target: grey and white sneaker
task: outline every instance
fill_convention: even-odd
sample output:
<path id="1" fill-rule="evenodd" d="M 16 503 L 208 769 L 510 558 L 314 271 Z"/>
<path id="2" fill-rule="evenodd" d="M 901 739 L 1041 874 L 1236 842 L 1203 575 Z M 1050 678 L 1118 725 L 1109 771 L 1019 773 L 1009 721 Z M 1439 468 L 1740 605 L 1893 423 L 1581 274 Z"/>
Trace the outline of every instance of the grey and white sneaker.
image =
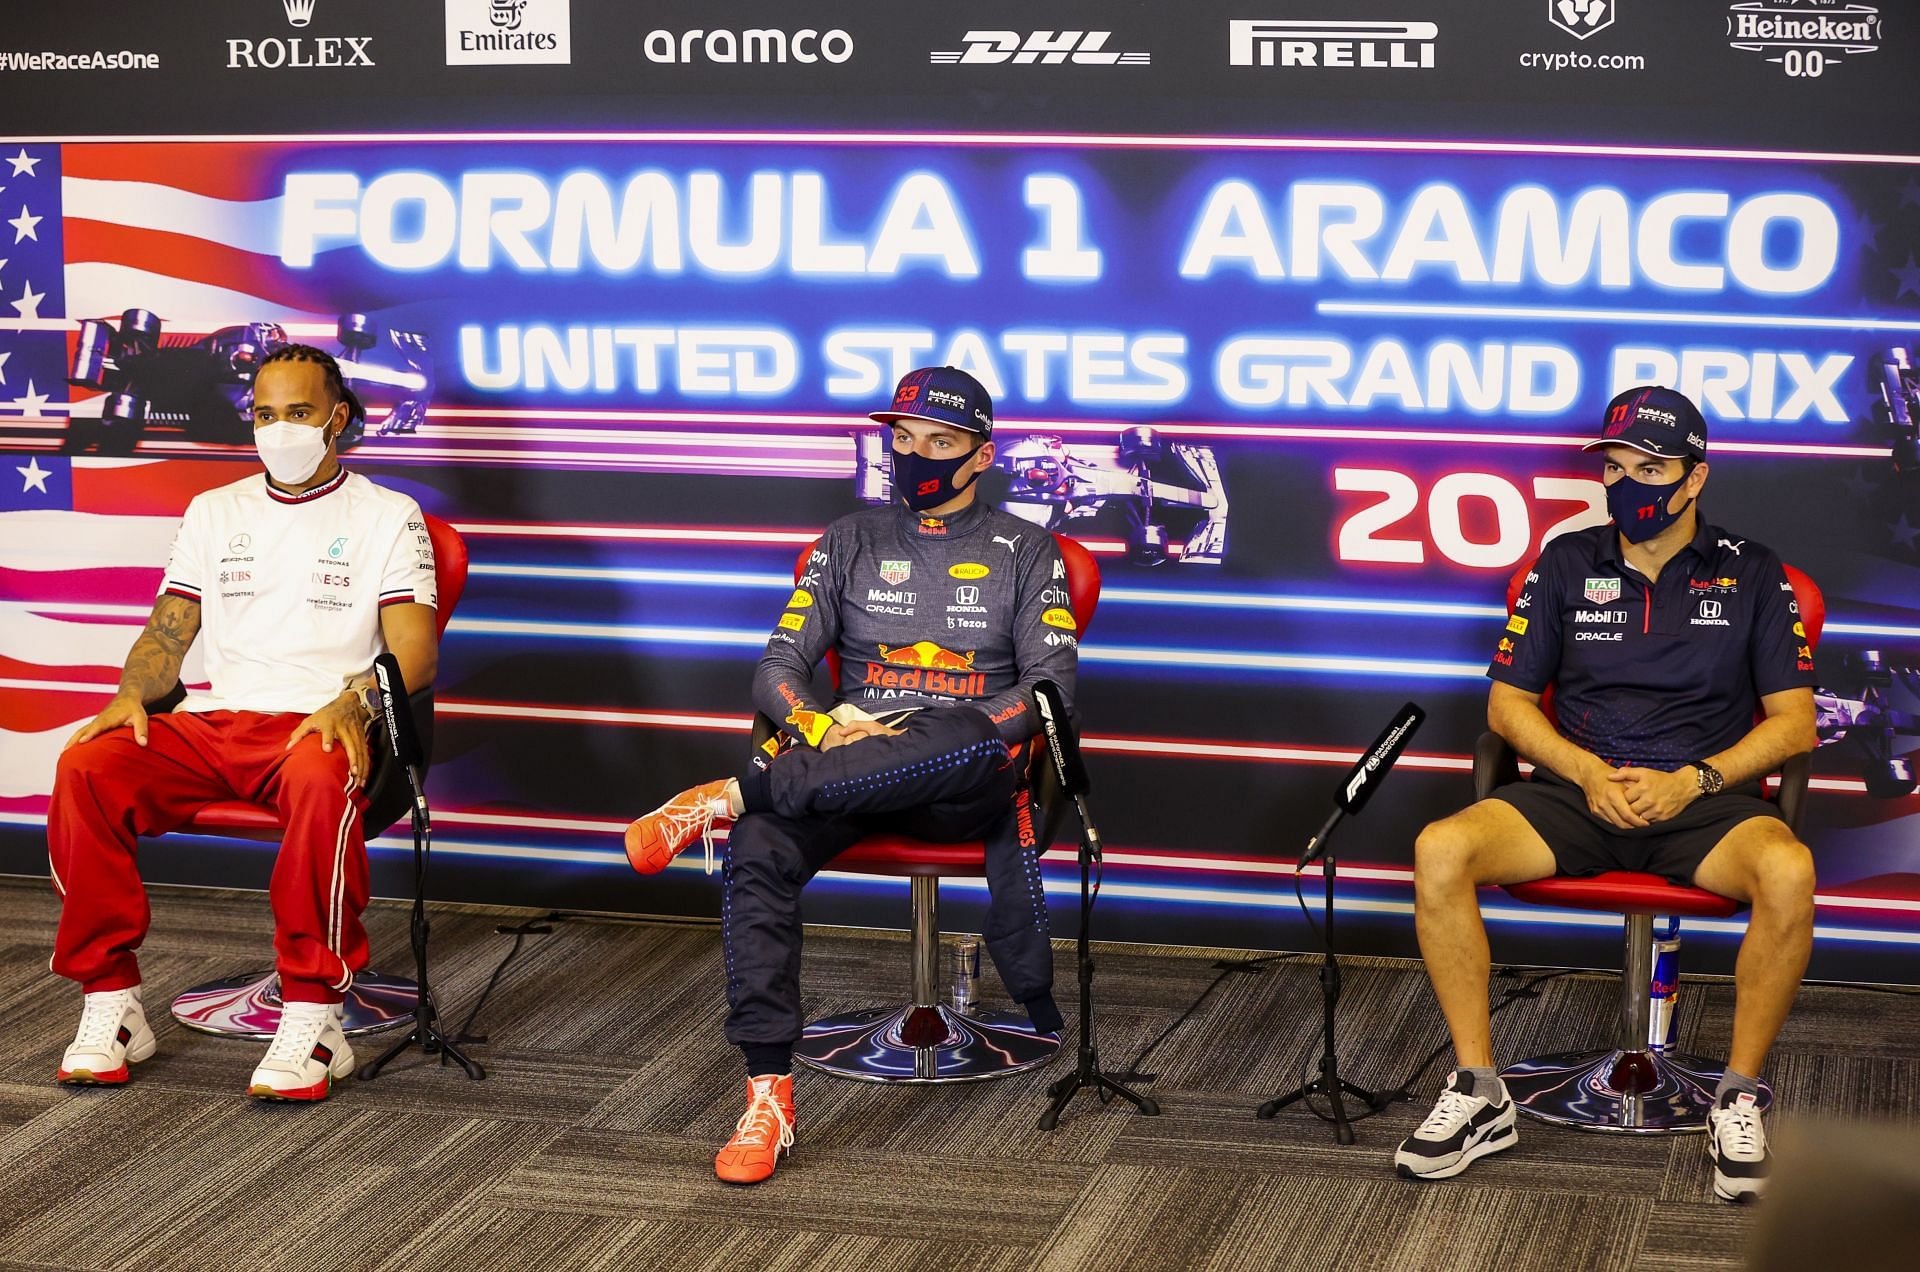
<path id="1" fill-rule="evenodd" d="M 1755 1095 L 1745 1091 L 1728 1091 L 1708 1117 L 1708 1149 L 1714 1165 L 1713 1190 L 1721 1199 L 1736 1203 L 1743 1203 L 1759 1198 L 1764 1191 L 1771 1164 L 1763 1123 Z"/>
<path id="2" fill-rule="evenodd" d="M 1498 1080 L 1492 1093 L 1476 1094 L 1474 1074 L 1457 1069 L 1450 1077 L 1431 1113 L 1416 1131 L 1399 1145 L 1394 1157 L 1397 1175 L 1411 1179 L 1441 1179 L 1458 1175 L 1479 1158 L 1513 1147 L 1518 1141 L 1516 1107 Z"/>

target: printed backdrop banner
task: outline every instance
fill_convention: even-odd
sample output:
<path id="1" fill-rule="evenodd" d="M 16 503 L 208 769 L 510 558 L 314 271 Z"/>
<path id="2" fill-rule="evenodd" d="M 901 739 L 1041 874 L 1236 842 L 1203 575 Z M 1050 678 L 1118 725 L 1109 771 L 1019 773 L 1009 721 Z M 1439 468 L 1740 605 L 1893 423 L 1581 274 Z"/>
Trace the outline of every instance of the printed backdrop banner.
<path id="1" fill-rule="evenodd" d="M 653 880 L 631 874 L 617 839 L 626 821 L 681 787 L 738 769 L 750 727 L 747 682 L 802 549 L 835 515 L 890 498 L 884 441 L 864 417 L 911 366 L 949 362 L 978 376 L 997 401 L 995 502 L 1094 551 L 1106 588 L 1081 650 L 1080 706 L 1107 852 L 1103 938 L 1270 947 L 1307 945 L 1290 866 L 1349 765 L 1408 698 L 1430 713 L 1383 795 L 1340 832 L 1342 926 L 1353 949 L 1411 953 L 1411 844 L 1421 824 L 1465 804 L 1508 578 L 1557 534 L 1605 520 L 1597 460 L 1578 451 L 1620 387 L 1666 382 L 1698 401 L 1711 429 L 1710 522 L 1775 549 L 1822 586 L 1829 616 L 1816 659 L 1821 740 L 1806 830 L 1821 873 L 1815 975 L 1920 980 L 1920 443 L 1918 158 L 1837 144 L 1793 153 L 1724 144 L 1612 145 L 1604 117 L 1581 136 L 1521 141 L 1486 108 L 1484 129 L 1130 131 L 1010 127 L 1004 100 L 952 98 L 942 127 L 905 126 L 859 102 L 783 104 L 777 79 L 713 112 L 728 126 L 574 129 L 580 103 L 557 101 L 544 132 L 538 90 L 520 83 L 516 126 L 235 133 L 232 121 L 176 105 L 135 136 L 24 131 L 0 145 L 0 807 L 0 870 L 45 875 L 44 816 L 60 742 L 103 703 L 149 605 L 177 518 L 193 494 L 257 470 L 242 412 L 256 359 L 292 340 L 335 351 L 369 414 L 347 463 L 456 525 L 472 552 L 472 577 L 442 646 L 434 772 L 436 895 L 452 900 L 712 915 L 719 893 L 695 854 Z M 516 49 L 459 30 L 571 32 L 570 42 L 522 41 L 527 77 L 592 58 L 587 5 L 447 4 L 446 72 Z M 1617 957 L 1617 921 L 1488 898 L 1498 958 L 1595 964 Z M 150 845 L 142 865 L 154 880 L 260 887 L 272 848 L 196 837 Z M 1080 107 L 1123 95 L 1085 80 L 1096 69 L 1172 75 L 1178 51 L 1128 64 L 1137 44 L 1074 32 L 1058 93 Z M 904 884 L 830 872 L 809 889 L 809 919 L 899 926 Z M 918 67 L 1013 74 L 1026 68 L 987 35 L 913 52 Z M 1453 67 L 1417 21 L 1380 68 Z M 1692 968 L 1728 968 L 1740 921 L 1687 923 L 1709 950 Z M 407 840 L 392 833 L 372 846 L 380 890 L 402 893 Z M 1305 56 L 1222 19 L 1224 57 Z M 1045 861 L 1063 933 L 1076 876 L 1069 841 Z M 979 882 L 952 880 L 947 927 L 978 926 Z M 631 90 L 677 120 L 690 109 L 669 80 Z M 1204 86 L 1189 78 L 1178 111 L 1205 116 Z M 1351 113 L 1375 120 L 1394 99 L 1381 87 Z M 711 47 L 672 40 L 674 66 Z"/>

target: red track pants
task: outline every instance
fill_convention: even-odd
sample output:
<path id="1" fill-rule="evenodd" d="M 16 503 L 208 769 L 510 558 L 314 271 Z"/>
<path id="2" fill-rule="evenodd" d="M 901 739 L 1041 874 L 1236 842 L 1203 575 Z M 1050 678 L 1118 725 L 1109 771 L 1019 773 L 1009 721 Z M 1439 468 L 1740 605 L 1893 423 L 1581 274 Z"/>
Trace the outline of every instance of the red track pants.
<path id="1" fill-rule="evenodd" d="M 285 744 L 302 715 L 223 712 L 156 714 L 149 720 L 149 745 L 141 747 L 124 727 L 62 753 L 47 821 L 54 885 L 64 900 L 51 968 L 92 992 L 126 988 L 141 981 L 135 952 L 149 929 L 150 911 L 136 861 L 136 840 L 177 830 L 210 802 L 237 798 L 275 807 L 286 827 L 268 890 L 275 923 L 276 964 L 286 1001 L 338 1002 L 368 958 L 361 918 L 370 891 L 362 822 L 365 795 L 350 777 L 345 750 L 324 751 L 318 737 L 309 735 L 288 752 Z"/>

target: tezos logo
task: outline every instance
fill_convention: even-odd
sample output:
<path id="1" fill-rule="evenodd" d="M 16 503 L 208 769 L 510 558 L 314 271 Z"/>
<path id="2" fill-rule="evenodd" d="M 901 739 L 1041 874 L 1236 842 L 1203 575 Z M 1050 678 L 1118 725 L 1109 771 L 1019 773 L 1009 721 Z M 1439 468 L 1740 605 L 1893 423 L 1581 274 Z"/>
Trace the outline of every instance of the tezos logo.
<path id="1" fill-rule="evenodd" d="M 663 29 L 650 30 L 643 41 L 643 52 L 648 61 L 659 63 L 785 63 L 791 61 L 810 64 L 822 61 L 838 64 L 849 62 L 854 53 L 854 39 L 845 29 L 818 30 L 806 28 L 790 33 L 781 29 L 715 30 L 687 30 L 677 34 Z"/>
<path id="2" fill-rule="evenodd" d="M 271 36 L 259 38 L 229 38 L 227 64 L 230 69 L 294 69 L 368 67 L 376 65 L 369 51 L 372 36 L 279 37 Z M 297 31 L 309 27 L 314 15 L 317 0 L 281 0 L 287 23 Z"/>
<path id="3" fill-rule="evenodd" d="M 1617 3 L 1613 0 L 1548 0 L 1549 22 L 1578 39 L 1583 40 L 1591 35 L 1612 25 L 1616 17 Z"/>
<path id="4" fill-rule="evenodd" d="M 1123 52 L 1105 52 L 1104 45 L 1112 35 L 1111 31 L 1043 30 L 1024 34 L 1012 31 L 970 30 L 962 37 L 966 48 L 959 50 L 934 50 L 928 55 L 932 64 L 1059 64 L 1070 61 L 1078 65 L 1146 65 L 1151 63 L 1151 53 L 1141 51 Z"/>
<path id="5" fill-rule="evenodd" d="M 1229 38 L 1229 65 L 1294 68 L 1432 69 L 1435 65 L 1435 45 L 1439 29 L 1436 23 L 1424 21 L 1315 20 L 1231 20 Z"/>
<path id="6" fill-rule="evenodd" d="M 570 64 L 570 0 L 445 0 L 445 52 L 447 65 L 508 64 Z"/>
<path id="7" fill-rule="evenodd" d="M 1726 25 L 1729 47 L 1761 54 L 1764 60 L 1780 66 L 1785 75 L 1795 78 L 1816 78 L 1849 55 L 1877 52 L 1882 39 L 1880 11 L 1874 6 L 1818 0 L 1741 0 L 1728 6 Z"/>

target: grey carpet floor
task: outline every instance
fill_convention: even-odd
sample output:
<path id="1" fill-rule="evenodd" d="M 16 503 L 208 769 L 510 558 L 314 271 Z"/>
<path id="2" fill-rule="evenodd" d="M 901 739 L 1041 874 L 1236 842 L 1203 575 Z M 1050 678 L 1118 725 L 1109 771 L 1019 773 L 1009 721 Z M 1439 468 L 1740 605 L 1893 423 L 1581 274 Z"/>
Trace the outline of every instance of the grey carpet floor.
<path id="1" fill-rule="evenodd" d="M 262 896 L 157 888 L 144 968 L 160 1051 L 122 1090 L 67 1090 L 50 1081 L 77 1014 L 78 993 L 45 969 L 57 904 L 41 882 L 7 879 L 0 891 L 0 1268 L 411 1268 L 880 1269 L 1707 1268 L 1739 1266 L 1755 1216 L 1712 1199 L 1701 1139 L 1586 1135 L 1522 1122 L 1522 1144 L 1455 1181 L 1421 1185 L 1393 1177 L 1389 1154 L 1432 1101 L 1440 1066 L 1420 1084 L 1420 1097 L 1361 1125 L 1358 1146 L 1336 1148 L 1326 1125 L 1297 1108 L 1258 1122 L 1253 1107 L 1299 1079 L 1317 1054 L 1315 965 L 1297 960 L 1230 977 L 1147 1063 L 1164 1115 L 1149 1119 L 1081 1097 L 1055 1133 L 1035 1129 L 1046 1083 L 1066 1066 L 973 1086 L 899 1090 L 800 1076 L 797 1152 L 769 1186 L 734 1190 L 713 1179 L 710 1160 L 741 1109 L 739 1059 L 719 1037 L 724 1001 L 716 928 L 575 918 L 528 940 L 476 1023 L 490 1076 L 481 1083 L 413 1057 L 317 1106 L 262 1106 L 242 1094 L 260 1045 L 199 1036 L 172 1025 L 164 1004 L 179 988 L 262 963 L 270 933 Z M 1783 1034 L 1771 1067 L 1787 1118 L 1817 1113 L 1920 1125 L 1920 1012 L 1914 999 L 1808 987 Z M 1445 1034 L 1419 967 L 1402 961 L 1350 960 L 1343 1009 L 1350 1077 L 1364 1084 L 1398 1082 Z M 1115 1068 L 1162 1030 L 1215 978 L 1215 952 L 1113 947 L 1100 960 L 1103 1052 Z M 904 939 L 874 932 L 810 931 L 805 975 L 810 1014 L 895 1000 L 907 977 Z M 1494 1018 L 1503 1057 L 1563 1049 L 1607 1036 L 1617 993 L 1612 977 L 1582 974 L 1551 981 Z M 510 942 L 493 928 L 526 916 L 447 908 L 434 918 L 439 997 L 457 1024 Z M 1731 1028 L 1731 986 L 1690 982 L 1680 1028 L 1685 1049 L 1723 1055 Z M 368 915 L 379 967 L 405 972 L 406 910 L 378 903 Z M 1058 963 L 1071 1016 L 1071 950 Z"/>

